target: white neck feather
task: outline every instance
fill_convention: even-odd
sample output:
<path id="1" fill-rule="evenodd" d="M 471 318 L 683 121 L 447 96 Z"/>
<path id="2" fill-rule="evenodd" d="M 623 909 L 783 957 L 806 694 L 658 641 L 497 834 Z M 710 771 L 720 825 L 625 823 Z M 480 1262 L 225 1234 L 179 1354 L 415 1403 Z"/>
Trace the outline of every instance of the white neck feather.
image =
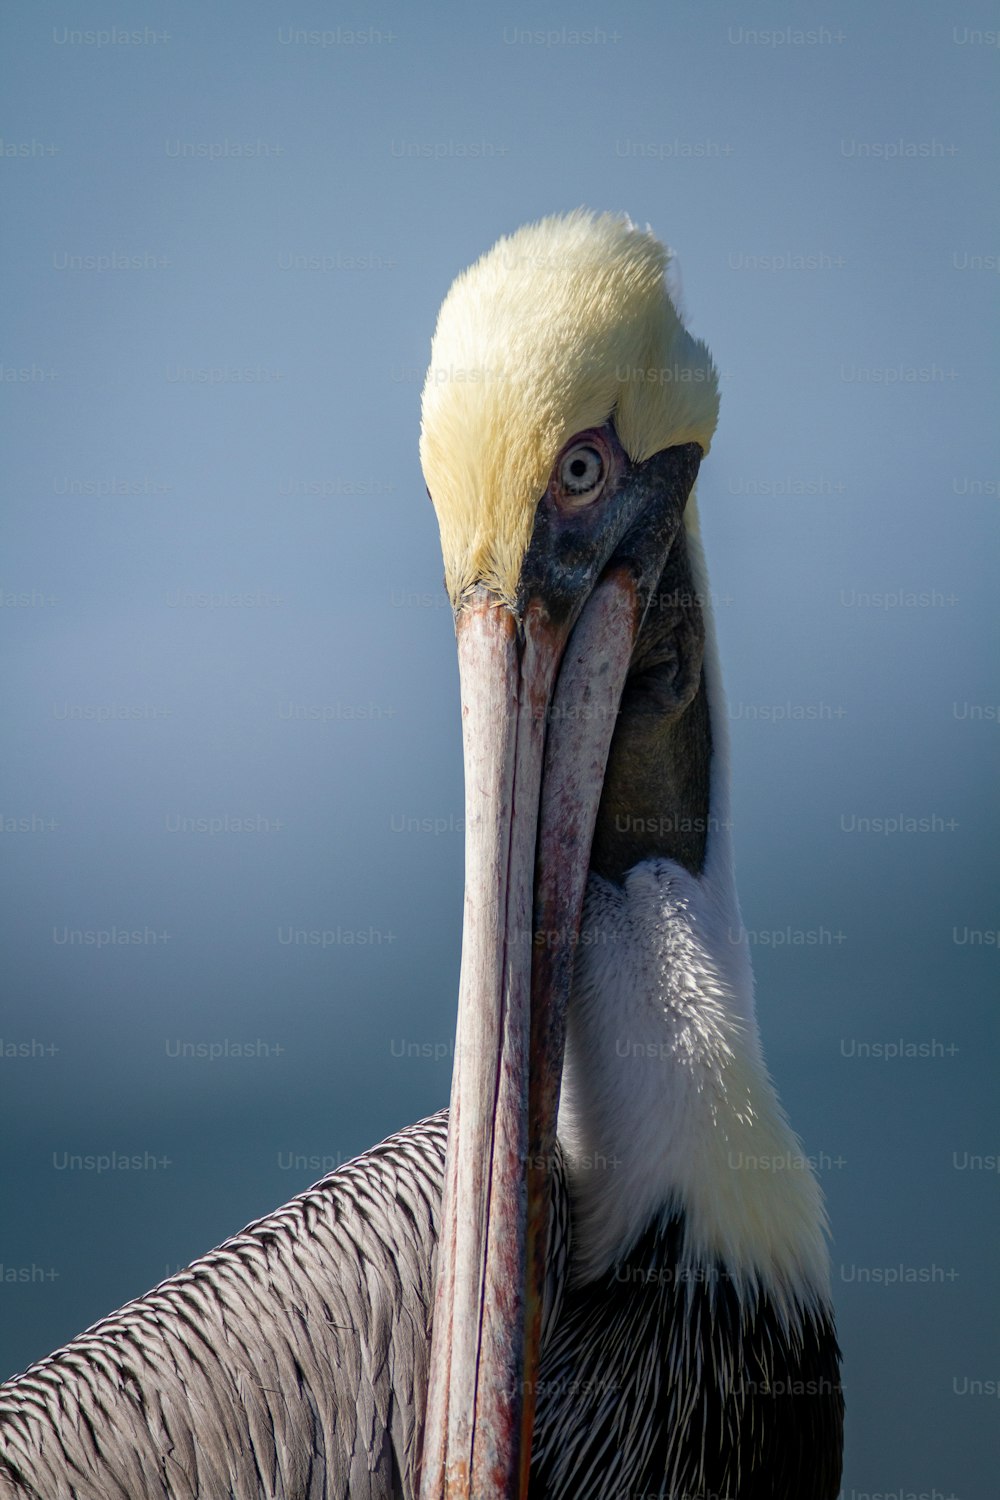
<path id="1" fill-rule="evenodd" d="M 764 1065 L 754 1010 L 752 972 L 735 890 L 729 829 L 729 774 L 725 711 L 701 553 L 693 517 L 689 538 L 696 584 L 705 596 L 707 634 L 705 669 L 713 736 L 709 831 L 704 870 L 696 877 L 672 860 L 652 859 L 633 867 L 621 888 L 593 875 L 588 888 L 569 1015 L 559 1132 L 573 1185 L 576 1210 L 574 1251 L 576 1276 L 588 1280 L 611 1267 L 654 1217 L 684 1215 L 684 1262 L 692 1268 L 720 1261 L 739 1290 L 749 1296 L 760 1287 L 790 1314 L 826 1299 L 829 1279 L 823 1204 L 818 1185 L 779 1104 Z"/>

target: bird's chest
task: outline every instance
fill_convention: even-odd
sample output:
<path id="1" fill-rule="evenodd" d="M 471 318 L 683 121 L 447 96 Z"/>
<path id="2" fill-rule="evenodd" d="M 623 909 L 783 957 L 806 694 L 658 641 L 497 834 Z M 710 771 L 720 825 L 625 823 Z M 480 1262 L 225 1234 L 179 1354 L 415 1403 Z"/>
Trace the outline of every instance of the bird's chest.
<path id="1" fill-rule="evenodd" d="M 619 1500 L 623 1497 L 748 1500 L 824 1500 L 837 1494 L 842 1413 L 838 1352 L 832 1328 L 821 1319 L 807 1318 L 793 1338 L 786 1335 L 774 1310 L 763 1300 L 746 1307 L 720 1266 L 680 1271 L 677 1223 L 647 1232 L 627 1256 L 598 1281 L 568 1290 L 538 1373 L 530 1500 Z"/>

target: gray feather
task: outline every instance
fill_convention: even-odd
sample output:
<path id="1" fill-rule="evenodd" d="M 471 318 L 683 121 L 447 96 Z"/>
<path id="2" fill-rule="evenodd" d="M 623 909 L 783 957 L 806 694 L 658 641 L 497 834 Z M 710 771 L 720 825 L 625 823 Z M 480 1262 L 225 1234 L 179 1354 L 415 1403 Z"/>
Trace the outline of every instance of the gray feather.
<path id="1" fill-rule="evenodd" d="M 397 1134 L 81 1335 L 0 1388 L 0 1500 L 311 1500 L 410 1500 L 415 1497 L 426 1390 L 435 1256 L 448 1116 L 444 1111 Z M 546 1329 L 557 1312 L 568 1249 L 568 1207 L 560 1164 L 553 1225 Z"/>

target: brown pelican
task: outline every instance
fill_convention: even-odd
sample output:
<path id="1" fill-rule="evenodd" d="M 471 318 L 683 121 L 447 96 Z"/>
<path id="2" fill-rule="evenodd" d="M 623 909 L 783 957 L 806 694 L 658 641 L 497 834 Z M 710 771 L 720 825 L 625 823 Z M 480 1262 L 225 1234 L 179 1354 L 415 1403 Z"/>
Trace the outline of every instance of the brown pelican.
<path id="1" fill-rule="evenodd" d="M 708 350 L 686 332 L 666 287 L 666 250 L 625 219 L 581 213 L 542 221 L 504 240 L 455 282 L 440 312 L 423 400 L 421 458 L 438 519 L 458 638 L 466 771 L 466 900 L 452 1109 L 394 1136 L 0 1388 L 0 1496 L 320 1500 L 324 1497 L 604 1500 L 624 1496 L 831 1500 L 839 1488 L 842 1407 L 820 1192 L 764 1069 L 733 876 L 724 711 L 692 487 L 716 425 L 718 386 Z"/>

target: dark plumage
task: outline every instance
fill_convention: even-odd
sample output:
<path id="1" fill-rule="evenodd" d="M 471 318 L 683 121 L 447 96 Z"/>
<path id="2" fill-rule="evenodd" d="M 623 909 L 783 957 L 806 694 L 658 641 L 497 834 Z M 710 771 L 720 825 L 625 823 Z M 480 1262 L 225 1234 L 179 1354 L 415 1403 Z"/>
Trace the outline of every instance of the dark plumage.
<path id="1" fill-rule="evenodd" d="M 448 1118 L 443 1111 L 391 1137 L 0 1388 L 0 1497 L 4 1500 L 348 1500 L 411 1500 L 416 1491 L 420 1422 L 426 1391 L 432 1280 Z M 561 1158 L 557 1157 L 530 1500 L 611 1500 L 622 1495 L 733 1497 L 739 1500 L 834 1500 L 840 1468 L 816 1475 L 813 1457 L 838 1452 L 842 1413 L 836 1341 L 828 1323 L 807 1319 L 801 1344 L 790 1351 L 766 1302 L 745 1313 L 719 1266 L 701 1280 L 676 1278 L 677 1225 L 649 1229 L 610 1273 L 586 1286 L 569 1286 L 570 1204 Z"/>

